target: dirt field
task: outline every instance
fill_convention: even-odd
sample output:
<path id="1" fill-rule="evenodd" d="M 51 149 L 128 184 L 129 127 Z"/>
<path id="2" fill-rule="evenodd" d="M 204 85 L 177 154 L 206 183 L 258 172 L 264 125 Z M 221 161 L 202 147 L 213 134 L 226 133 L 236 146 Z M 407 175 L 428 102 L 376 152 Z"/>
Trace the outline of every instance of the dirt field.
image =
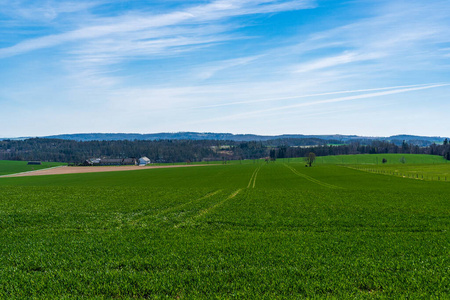
<path id="1" fill-rule="evenodd" d="M 70 174 L 79 173 L 83 173 L 106 172 L 121 171 L 142 170 L 148 169 L 171 168 L 189 167 L 202 166 L 210 166 L 208 165 L 169 165 L 167 166 L 141 166 L 143 167 L 135 166 L 94 166 L 96 167 L 88 166 L 79 166 L 73 167 L 63 166 L 33 171 L 7 175 L 1 176 L 0 177 L 16 177 L 29 176 L 52 175 Z"/>

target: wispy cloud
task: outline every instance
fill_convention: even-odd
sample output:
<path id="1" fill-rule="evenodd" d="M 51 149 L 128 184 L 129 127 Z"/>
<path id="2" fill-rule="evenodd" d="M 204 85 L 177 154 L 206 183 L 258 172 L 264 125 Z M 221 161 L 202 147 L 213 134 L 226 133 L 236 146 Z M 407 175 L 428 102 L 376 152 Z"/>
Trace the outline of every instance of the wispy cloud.
<path id="1" fill-rule="evenodd" d="M 294 67 L 294 72 L 309 72 L 327 68 L 332 67 L 338 66 L 351 63 L 367 61 L 378 59 L 383 57 L 387 55 L 386 53 L 362 53 L 364 54 L 353 52 L 347 52 L 340 55 L 322 58 L 314 61 L 302 64 L 298 66 Z"/>
<path id="2" fill-rule="evenodd" d="M 86 11 L 105 3 L 105 1 L 57 1 L 53 0 L 45 1 L 33 1 L 10 0 L 6 1 L 0 1 L 0 14 L 19 21 L 28 21 L 46 22 L 51 21 L 57 18 L 62 14 L 77 13 L 75 12 Z"/>
<path id="3" fill-rule="evenodd" d="M 380 5 L 375 12 L 374 16 L 368 17 L 325 31 L 313 33 L 308 40 L 299 45 L 307 48 L 327 50 L 321 57 L 312 59 L 296 67 L 295 72 L 309 72 L 331 67 L 337 67 L 347 64 L 371 62 L 372 72 L 395 68 L 403 69 L 413 67 L 418 68 L 422 62 L 429 62 L 438 58 L 434 49 L 438 48 L 441 44 L 450 42 L 450 35 L 448 28 L 450 24 L 448 2 L 437 0 L 431 4 L 420 1 L 380 1 Z M 354 64 L 350 67 L 358 72 Z M 344 49 L 345 53 L 338 53 Z"/>
<path id="4" fill-rule="evenodd" d="M 96 52 L 112 53 L 111 47 L 99 48 L 98 43 L 108 46 L 110 44 L 105 42 L 109 39 L 120 45 L 127 44 L 124 50 L 121 46 L 115 47 L 115 57 L 130 58 L 130 49 L 136 50 L 135 54 L 140 55 L 143 48 L 152 47 L 156 43 L 163 44 L 167 47 L 160 47 L 163 51 L 171 47 L 192 44 L 209 43 L 229 39 L 217 37 L 213 38 L 196 34 L 198 26 L 206 22 L 210 23 L 214 21 L 250 14 L 272 13 L 287 10 L 298 10 L 312 7 L 312 2 L 307 0 L 302 1 L 248 0 L 244 1 L 226 0 L 220 0 L 207 4 L 188 8 L 184 10 L 155 15 L 150 13 L 129 14 L 112 18 L 98 18 L 95 25 L 85 26 L 59 34 L 54 34 L 22 41 L 12 46 L 0 49 L 0 59 L 44 48 L 53 47 L 64 43 L 95 40 L 94 44 Z M 175 32 L 166 31 L 165 37 L 154 31 L 178 25 L 184 25 L 182 29 L 178 28 L 178 36 L 174 37 Z M 159 39 L 155 41 L 142 41 L 142 35 L 147 39 Z M 216 34 L 221 32 L 210 32 Z M 141 38 L 136 38 L 137 34 Z"/>
<path id="5" fill-rule="evenodd" d="M 243 57 L 217 62 L 212 62 L 209 66 L 201 68 L 198 72 L 198 77 L 201 79 L 206 79 L 210 78 L 216 73 L 223 70 L 234 67 L 239 66 L 245 65 L 258 59 L 263 57 L 265 55 L 255 55 L 257 56 Z"/>

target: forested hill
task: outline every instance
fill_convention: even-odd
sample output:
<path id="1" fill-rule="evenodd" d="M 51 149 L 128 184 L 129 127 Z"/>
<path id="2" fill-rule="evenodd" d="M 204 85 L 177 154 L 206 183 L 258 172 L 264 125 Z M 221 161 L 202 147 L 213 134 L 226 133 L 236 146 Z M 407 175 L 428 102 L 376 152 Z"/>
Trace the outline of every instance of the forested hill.
<path id="1" fill-rule="evenodd" d="M 273 140 L 302 139 L 306 141 L 301 145 L 316 145 L 318 140 L 322 140 L 322 143 L 334 143 L 339 144 L 353 142 L 369 143 L 374 140 L 388 141 L 401 146 L 403 141 L 409 144 L 421 146 L 428 146 L 434 143 L 440 144 L 444 141 L 445 137 L 416 136 L 412 135 L 396 135 L 388 137 L 371 137 L 352 135 L 314 135 L 288 134 L 271 136 L 267 135 L 242 134 L 218 133 L 180 132 L 175 133 L 155 133 L 149 134 L 127 133 L 91 133 L 69 134 L 46 136 L 41 138 L 59 139 L 81 141 L 105 141 L 134 140 L 207 140 L 230 141 L 268 141 Z"/>
<path id="2" fill-rule="evenodd" d="M 232 141 L 265 141 L 281 139 L 318 139 L 323 140 L 346 141 L 358 138 L 356 135 L 312 135 L 288 134 L 272 136 L 266 135 L 244 134 L 220 133 L 213 133 L 207 132 L 203 133 L 195 132 L 178 132 L 174 133 L 155 133 L 149 134 L 127 133 L 92 133 L 70 134 L 66 134 L 42 137 L 45 138 L 52 138 L 74 140 L 82 141 L 101 140 L 105 141 L 110 140 L 209 140 Z"/>
<path id="3" fill-rule="evenodd" d="M 282 139 L 266 141 L 229 141 L 207 140 L 166 140 L 144 141 L 140 140 L 100 141 L 82 141 L 40 138 L 21 140 L 8 140 L 0 141 L 0 160 L 37 160 L 46 161 L 80 163 L 89 158 L 119 158 L 147 156 L 153 162 L 172 162 L 224 160 L 258 159 L 268 157 L 274 159 L 278 158 L 303 157 L 311 151 L 320 156 L 348 154 L 404 153 L 441 155 L 450 161 L 450 145 L 447 139 L 442 145 L 433 144 L 426 147 L 421 147 L 403 142 L 401 146 L 385 141 L 372 141 L 368 144 L 362 144 L 358 142 L 352 142 L 348 144 L 331 145 L 317 139 Z"/>

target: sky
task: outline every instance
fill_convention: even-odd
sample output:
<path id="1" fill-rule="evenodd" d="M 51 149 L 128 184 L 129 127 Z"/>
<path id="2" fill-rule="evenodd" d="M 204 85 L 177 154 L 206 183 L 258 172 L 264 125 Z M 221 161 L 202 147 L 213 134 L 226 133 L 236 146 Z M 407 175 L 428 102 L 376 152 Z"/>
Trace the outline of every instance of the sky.
<path id="1" fill-rule="evenodd" d="M 190 131 L 265 134 L 354 134 L 368 136 L 387 136 L 397 134 L 407 134 L 450 137 L 450 2 L 446 0 L 206 0 L 197 1 L 177 0 L 130 1 L 120 0 L 40 0 L 34 1 L 0 0 L 0 137 L 39 136 L 68 133 L 148 133 Z"/>

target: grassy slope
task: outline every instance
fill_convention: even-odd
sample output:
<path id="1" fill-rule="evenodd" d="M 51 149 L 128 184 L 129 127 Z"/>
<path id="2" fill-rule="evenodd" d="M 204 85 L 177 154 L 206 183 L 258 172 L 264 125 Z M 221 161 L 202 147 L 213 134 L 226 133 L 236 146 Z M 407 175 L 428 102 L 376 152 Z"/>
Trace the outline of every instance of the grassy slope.
<path id="1" fill-rule="evenodd" d="M 27 165 L 27 161 L 16 161 L 0 160 L 0 176 L 3 175 L 18 173 L 25 172 L 47 168 L 53 167 L 61 165 L 65 165 L 62 163 L 46 162 L 42 162 L 42 165 Z"/>
<path id="2" fill-rule="evenodd" d="M 384 158 L 388 159 L 386 164 L 399 164 L 402 157 L 404 157 L 407 164 L 431 164 L 446 163 L 447 161 L 441 156 L 433 155 L 411 154 L 362 154 L 358 155 L 345 155 L 335 156 L 317 157 L 317 164 L 325 163 L 326 164 L 375 164 L 382 165 L 382 159 Z"/>
<path id="3" fill-rule="evenodd" d="M 404 157 L 407 164 L 435 164 L 446 163 L 450 162 L 446 160 L 441 156 L 435 155 L 413 154 L 359 154 L 355 155 L 346 155 L 324 156 L 318 156 L 315 163 L 320 164 L 376 164 L 382 165 L 382 158 L 387 158 L 387 164 L 399 164 L 402 157 Z M 253 160 L 249 159 L 250 160 L 232 160 L 225 162 L 228 164 L 250 164 L 261 163 L 263 159 L 257 159 Z M 303 162 L 305 158 L 301 157 L 299 158 L 281 159 L 277 159 L 277 161 L 286 162 Z M 212 161 L 210 162 L 195 162 L 191 164 L 222 164 L 224 161 Z M 174 165 L 183 165 L 187 163 L 176 163 Z M 155 165 L 166 165 L 164 164 L 152 164 Z"/>
<path id="4" fill-rule="evenodd" d="M 368 173 L 333 165 L 304 168 L 303 163 L 291 163 L 287 166 L 279 161 L 269 164 L 252 164 L 176 169 L 145 170 L 124 172 L 0 179 L 0 297 L 87 297 L 220 298 L 300 298 L 304 297 L 371 298 L 415 298 L 448 297 L 450 292 L 448 283 L 450 211 L 450 183 L 420 181 Z"/>
<path id="5" fill-rule="evenodd" d="M 450 181 L 450 164 L 447 163 L 443 164 L 406 164 L 384 165 L 370 166 L 370 167 L 358 165 L 354 166 L 354 167 L 370 172 L 382 172 L 391 175 L 406 177 L 412 177 L 420 179 L 429 180 L 433 180 Z"/>

